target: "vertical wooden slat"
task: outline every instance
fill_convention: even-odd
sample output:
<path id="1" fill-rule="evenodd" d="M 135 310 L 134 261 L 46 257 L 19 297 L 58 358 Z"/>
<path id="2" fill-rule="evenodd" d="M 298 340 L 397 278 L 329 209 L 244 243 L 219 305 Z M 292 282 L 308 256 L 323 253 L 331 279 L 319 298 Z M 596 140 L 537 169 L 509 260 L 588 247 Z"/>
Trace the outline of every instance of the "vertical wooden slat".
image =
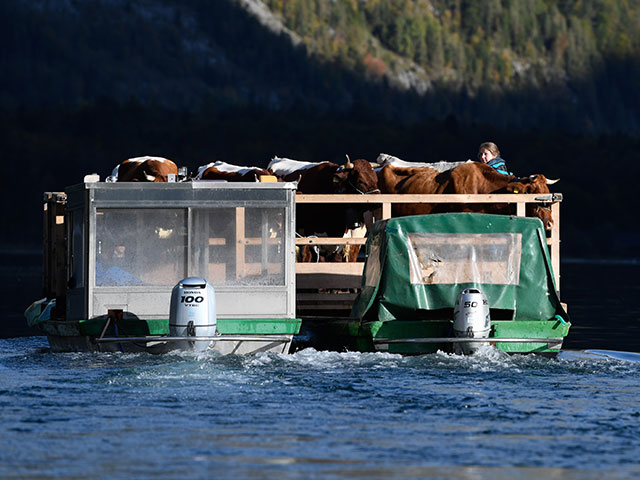
<path id="1" fill-rule="evenodd" d="M 382 204 L 382 219 L 387 219 L 391 218 L 392 204 L 389 202 L 385 202 L 383 203 Z"/>

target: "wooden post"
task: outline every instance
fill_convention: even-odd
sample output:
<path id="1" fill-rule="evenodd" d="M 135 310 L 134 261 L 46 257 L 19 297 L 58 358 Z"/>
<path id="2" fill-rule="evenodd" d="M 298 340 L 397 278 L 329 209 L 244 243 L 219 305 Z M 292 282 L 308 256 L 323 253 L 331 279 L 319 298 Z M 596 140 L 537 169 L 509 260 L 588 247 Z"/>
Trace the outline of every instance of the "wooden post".
<path id="1" fill-rule="evenodd" d="M 63 319 L 66 306 L 67 272 L 67 256 L 65 222 L 66 194 L 59 192 L 46 192 L 44 196 L 43 229 L 43 296 L 49 299 L 56 298 L 56 319 Z"/>

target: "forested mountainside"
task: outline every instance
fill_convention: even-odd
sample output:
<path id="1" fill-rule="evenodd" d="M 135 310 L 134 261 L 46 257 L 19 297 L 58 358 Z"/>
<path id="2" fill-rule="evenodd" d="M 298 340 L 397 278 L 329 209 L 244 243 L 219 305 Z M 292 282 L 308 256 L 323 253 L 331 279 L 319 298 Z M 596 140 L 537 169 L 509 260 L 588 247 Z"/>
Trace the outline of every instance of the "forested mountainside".
<path id="1" fill-rule="evenodd" d="M 550 86 L 574 88 L 581 82 L 589 83 L 594 74 L 610 68 L 616 62 L 637 61 L 640 53 L 640 3 L 611 0 L 586 0 L 574 1 L 526 0 L 507 1 L 499 0 L 379 0 L 328 2 L 316 0 L 266 0 L 272 11 L 282 18 L 286 26 L 297 34 L 312 53 L 328 61 L 338 60 L 371 79 L 386 77 L 397 86 L 412 87 L 421 92 L 445 86 L 465 90 L 470 96 L 485 90 L 497 93 Z M 629 78 L 616 78 L 618 71 L 612 69 L 609 73 L 615 84 L 599 86 L 595 78 L 593 95 L 598 95 L 615 85 L 620 90 L 633 94 Z M 597 98 L 586 98 L 593 103 Z"/>
<path id="2" fill-rule="evenodd" d="M 57 191 L 82 180 L 84 173 L 97 172 L 104 178 L 118 162 L 140 155 L 163 155 L 190 169 L 214 160 L 264 167 L 274 155 L 313 161 L 343 161 L 345 153 L 373 161 L 381 151 L 412 161 L 462 160 L 472 157 L 481 141 L 497 141 L 512 171 L 519 175 L 538 173 L 562 180 L 554 189 L 564 193 L 562 221 L 563 246 L 575 254 L 637 254 L 640 235 L 635 213 L 636 191 L 619 187 L 619 176 L 634 178 L 640 174 L 640 6 L 638 0 L 4 0 L 0 2 L 0 154 L 5 163 L 20 166 L 19 180 L 2 188 L 3 204 L 21 206 L 6 209 L 0 219 L 1 245 L 37 246 L 41 236 L 42 191 Z"/>
<path id="3" fill-rule="evenodd" d="M 0 7 L 0 37 L 2 43 L 0 104 L 5 108 L 86 105 L 103 96 L 121 102 L 132 100 L 178 110 L 223 109 L 254 106 L 280 112 L 299 107 L 315 113 L 348 112 L 364 107 L 391 120 L 405 123 L 454 116 L 460 120 L 493 124 L 499 127 L 561 129 L 574 132 L 637 132 L 640 127 L 640 96 L 637 86 L 640 76 L 640 5 L 638 1 L 616 0 L 333 0 L 5 0 Z"/>

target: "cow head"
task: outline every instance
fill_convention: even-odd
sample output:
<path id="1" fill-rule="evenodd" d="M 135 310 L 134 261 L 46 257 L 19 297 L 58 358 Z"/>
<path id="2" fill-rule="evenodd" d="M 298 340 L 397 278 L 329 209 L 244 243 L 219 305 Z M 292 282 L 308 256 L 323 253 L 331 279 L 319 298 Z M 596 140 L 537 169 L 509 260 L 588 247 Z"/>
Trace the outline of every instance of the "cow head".
<path id="1" fill-rule="evenodd" d="M 357 159 L 352 162 L 347 154 L 345 165 L 337 169 L 333 176 L 333 192 L 339 194 L 365 194 L 380 193 L 377 184 L 377 176 L 369 162 L 363 159 Z M 369 209 L 366 205 L 357 204 L 347 207 L 345 214 L 347 225 L 349 229 L 354 229 L 362 225 L 364 212 Z"/>
<path id="2" fill-rule="evenodd" d="M 380 193 L 377 183 L 378 181 L 377 176 L 370 163 L 363 159 L 358 159 L 352 162 L 347 154 L 345 165 L 341 167 L 334 173 L 333 180 L 333 187 L 334 193 L 345 194 L 363 194 Z"/>
<path id="3" fill-rule="evenodd" d="M 529 177 L 517 178 L 507 184 L 505 188 L 506 193 L 511 193 L 546 194 L 550 193 L 548 185 L 555 184 L 559 180 L 549 180 L 543 175 L 530 175 Z M 550 230 L 554 224 L 550 206 L 543 203 L 537 204 L 527 204 L 527 216 L 539 217 L 546 229 Z"/>
<path id="4" fill-rule="evenodd" d="M 559 180 L 549 180 L 543 175 L 538 174 L 534 175 L 530 175 L 529 177 L 515 178 L 506 185 L 505 190 L 506 193 L 527 193 L 531 194 L 544 193 L 550 193 L 548 185 L 556 183 Z"/>

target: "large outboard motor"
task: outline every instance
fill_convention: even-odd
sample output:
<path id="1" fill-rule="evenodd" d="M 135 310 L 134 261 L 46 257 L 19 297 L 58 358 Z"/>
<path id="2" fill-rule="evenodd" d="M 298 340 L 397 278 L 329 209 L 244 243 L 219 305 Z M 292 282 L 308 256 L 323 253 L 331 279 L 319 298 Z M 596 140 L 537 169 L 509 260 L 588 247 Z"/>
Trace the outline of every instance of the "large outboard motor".
<path id="1" fill-rule="evenodd" d="M 490 312 L 487 298 L 483 292 L 475 288 L 469 288 L 461 291 L 458 296 L 454 310 L 454 322 L 453 327 L 455 337 L 482 338 L 488 338 L 490 330 Z M 454 343 L 454 352 L 460 354 L 472 354 L 482 346 L 486 346 L 489 344 L 484 342 L 476 343 L 462 343 Z"/>
<path id="2" fill-rule="evenodd" d="M 183 337 L 206 336 L 214 336 L 216 332 L 216 325 L 217 321 L 214 289 L 203 278 L 195 277 L 188 277 L 179 282 L 172 290 L 170 308 L 169 330 L 171 336 Z M 177 347 L 184 349 L 194 349 L 200 351 L 206 350 L 211 342 L 207 341 L 192 341 L 177 342 Z"/>

